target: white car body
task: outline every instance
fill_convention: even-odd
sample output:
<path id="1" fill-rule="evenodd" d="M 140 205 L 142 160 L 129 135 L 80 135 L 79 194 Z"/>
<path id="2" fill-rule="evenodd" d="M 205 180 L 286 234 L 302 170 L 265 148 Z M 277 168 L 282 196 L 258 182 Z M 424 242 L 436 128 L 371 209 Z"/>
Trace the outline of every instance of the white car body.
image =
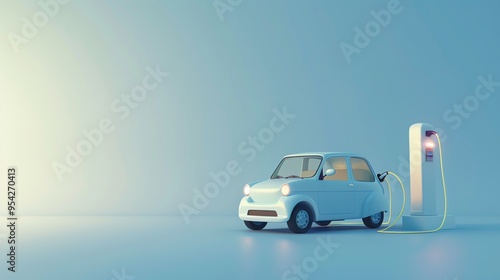
<path id="1" fill-rule="evenodd" d="M 385 195 L 383 186 L 373 170 L 370 164 L 364 157 L 349 153 L 304 153 L 285 156 L 280 163 L 270 179 L 249 184 L 249 193 L 242 198 L 239 205 L 239 218 L 245 221 L 256 222 L 281 222 L 288 222 L 295 207 L 299 204 L 305 205 L 310 208 L 312 216 L 309 223 L 309 228 L 311 222 L 365 218 L 378 213 L 384 212 L 388 212 L 388 200 Z M 300 178 L 273 178 L 278 170 L 283 170 L 284 166 L 280 169 L 285 159 L 291 159 L 295 162 L 303 161 Z M 306 161 L 306 157 L 308 166 L 310 161 L 320 162 L 316 171 L 305 169 Z M 289 194 L 284 196 L 281 189 L 286 183 L 289 187 Z M 324 175 L 328 169 L 334 169 L 335 174 L 328 176 Z M 336 165 L 335 169 L 330 165 Z"/>

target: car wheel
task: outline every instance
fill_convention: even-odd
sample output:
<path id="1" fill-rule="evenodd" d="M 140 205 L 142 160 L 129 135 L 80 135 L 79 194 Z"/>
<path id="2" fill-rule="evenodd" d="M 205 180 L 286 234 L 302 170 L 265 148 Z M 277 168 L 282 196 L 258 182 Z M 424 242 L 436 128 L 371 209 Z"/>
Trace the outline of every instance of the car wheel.
<path id="1" fill-rule="evenodd" d="M 320 226 L 327 226 L 332 222 L 330 221 L 316 221 L 315 223 Z"/>
<path id="2" fill-rule="evenodd" d="M 380 227 L 383 222 L 384 218 L 384 212 L 380 212 L 367 217 L 366 217 L 362 219 L 364 224 L 369 228 L 376 228 Z"/>
<path id="3" fill-rule="evenodd" d="M 258 222 L 248 221 L 244 221 L 245 225 L 250 229 L 253 230 L 260 230 L 264 228 L 267 224 L 267 222 Z"/>
<path id="4" fill-rule="evenodd" d="M 295 208 L 292 212 L 292 214 L 288 222 L 287 223 L 290 230 L 295 233 L 303 233 L 307 232 L 310 228 L 312 224 L 312 220 L 313 218 L 311 210 L 307 206 L 299 204 Z"/>

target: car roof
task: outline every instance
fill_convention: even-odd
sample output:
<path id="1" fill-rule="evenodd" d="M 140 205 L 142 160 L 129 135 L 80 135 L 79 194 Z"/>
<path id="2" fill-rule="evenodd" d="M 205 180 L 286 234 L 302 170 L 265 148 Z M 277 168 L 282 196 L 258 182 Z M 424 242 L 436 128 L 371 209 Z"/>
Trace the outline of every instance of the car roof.
<path id="1" fill-rule="evenodd" d="M 286 155 L 285 157 L 304 156 L 317 156 L 328 157 L 333 156 L 352 157 L 359 157 L 364 158 L 364 157 L 358 154 L 353 153 L 339 152 L 311 152 L 309 153 L 301 153 Z"/>

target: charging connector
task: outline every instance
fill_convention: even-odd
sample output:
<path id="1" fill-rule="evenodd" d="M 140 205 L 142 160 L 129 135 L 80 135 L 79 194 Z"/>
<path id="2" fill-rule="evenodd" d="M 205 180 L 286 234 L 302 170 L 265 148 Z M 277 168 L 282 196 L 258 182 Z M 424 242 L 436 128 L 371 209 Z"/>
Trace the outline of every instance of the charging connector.
<path id="1" fill-rule="evenodd" d="M 385 179 L 388 174 L 388 171 L 385 171 L 385 172 L 377 174 L 377 176 L 380 182 L 384 182 Z"/>

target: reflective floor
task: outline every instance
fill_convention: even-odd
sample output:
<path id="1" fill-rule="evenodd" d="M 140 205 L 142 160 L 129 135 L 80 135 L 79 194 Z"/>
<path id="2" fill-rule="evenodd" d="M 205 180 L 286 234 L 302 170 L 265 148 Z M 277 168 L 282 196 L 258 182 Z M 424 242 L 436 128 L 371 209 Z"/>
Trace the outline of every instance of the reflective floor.
<path id="1" fill-rule="evenodd" d="M 0 266 L 0 279 L 87 279 L 98 280 L 195 279 L 371 279 L 435 279 L 500 279 L 500 271 L 495 264 L 500 258 L 500 217 L 478 219 L 457 217 L 457 228 L 432 234 L 408 235 L 383 235 L 359 225 L 331 225 L 327 227 L 314 226 L 307 234 L 293 234 L 286 228 L 286 224 L 271 224 L 261 231 L 249 231 L 237 217 L 197 217 L 187 226 L 181 217 L 21 217 L 18 223 L 16 273 L 8 272 L 5 260 Z M 2 259 L 7 260 L 6 226 L 2 226 L 0 233 Z"/>

